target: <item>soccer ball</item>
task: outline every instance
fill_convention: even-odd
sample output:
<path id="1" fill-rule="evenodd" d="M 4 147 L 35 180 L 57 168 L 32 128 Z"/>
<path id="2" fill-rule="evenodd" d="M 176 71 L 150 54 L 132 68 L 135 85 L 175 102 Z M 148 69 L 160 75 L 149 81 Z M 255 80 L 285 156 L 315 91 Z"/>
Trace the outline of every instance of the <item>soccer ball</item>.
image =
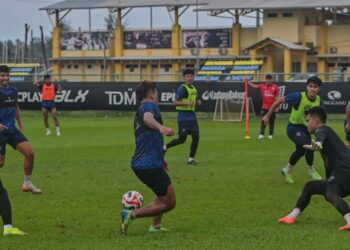
<path id="1" fill-rule="evenodd" d="M 143 205 L 143 201 L 144 201 L 143 197 L 139 192 L 135 191 L 127 191 L 122 197 L 122 204 L 125 209 L 130 210 L 136 209 L 141 207 Z"/>

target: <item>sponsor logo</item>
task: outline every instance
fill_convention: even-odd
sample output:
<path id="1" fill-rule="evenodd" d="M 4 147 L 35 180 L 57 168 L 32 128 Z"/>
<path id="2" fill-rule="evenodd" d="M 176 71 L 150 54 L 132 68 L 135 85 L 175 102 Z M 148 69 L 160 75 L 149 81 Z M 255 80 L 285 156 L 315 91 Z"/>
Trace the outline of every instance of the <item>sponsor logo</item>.
<path id="1" fill-rule="evenodd" d="M 231 91 L 231 90 L 226 92 L 216 91 L 213 90 L 209 91 L 205 91 L 202 95 L 202 100 L 206 101 L 210 100 L 225 99 L 244 99 L 245 95 L 245 92 Z"/>
<path id="2" fill-rule="evenodd" d="M 59 103 L 84 103 L 90 91 L 91 90 L 78 90 L 76 94 L 72 94 L 72 90 L 62 90 L 61 92 L 56 95 L 56 97 L 55 101 Z M 18 102 L 22 102 L 20 103 L 27 102 L 31 103 L 36 102 L 41 102 L 41 94 L 38 92 L 18 92 Z"/>
<path id="3" fill-rule="evenodd" d="M 128 89 L 128 91 L 105 91 L 104 93 L 108 95 L 108 105 L 113 105 L 111 106 L 118 105 L 136 105 L 136 91 L 135 93 L 132 89 Z"/>
<path id="4" fill-rule="evenodd" d="M 160 100 L 161 102 L 165 102 L 165 103 L 169 102 L 173 103 L 171 102 L 175 101 L 175 96 L 177 95 L 173 92 L 162 92 L 160 96 Z"/>
<path id="5" fill-rule="evenodd" d="M 340 106 L 347 105 L 348 101 L 346 100 L 340 100 L 342 99 L 342 95 L 340 91 L 334 90 L 327 92 L 327 98 L 330 100 L 325 100 L 324 103 L 325 105 L 332 106 Z"/>
<path id="6" fill-rule="evenodd" d="M 342 96 L 341 92 L 335 90 L 331 90 L 333 91 L 328 92 L 327 96 L 328 98 L 329 99 L 333 101 L 338 100 L 340 100 Z"/>
<path id="7" fill-rule="evenodd" d="M 72 91 L 70 90 L 62 90 L 61 92 L 57 94 L 55 102 L 70 103 L 84 103 L 86 100 L 88 93 L 89 95 L 90 90 L 78 90 L 76 95 L 72 94 Z"/>
<path id="8" fill-rule="evenodd" d="M 336 178 L 335 176 L 331 176 L 328 180 L 328 184 L 329 183 L 331 184 L 335 182 Z"/>

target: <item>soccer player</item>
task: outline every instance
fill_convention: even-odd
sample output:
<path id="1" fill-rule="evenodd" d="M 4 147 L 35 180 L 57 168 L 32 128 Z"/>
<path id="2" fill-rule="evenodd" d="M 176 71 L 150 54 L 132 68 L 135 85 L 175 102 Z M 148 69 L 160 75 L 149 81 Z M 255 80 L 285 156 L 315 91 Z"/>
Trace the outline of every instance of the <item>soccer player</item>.
<path id="1" fill-rule="evenodd" d="M 279 222 L 287 224 L 294 224 L 295 220 L 305 209 L 308 205 L 313 195 L 323 195 L 327 201 L 333 205 L 346 221 L 346 225 L 338 228 L 338 230 L 343 231 L 350 230 L 350 211 L 349 206 L 343 198 L 350 194 L 350 152 L 336 133 L 329 127 L 325 125 L 327 117 L 325 110 L 321 107 L 314 107 L 309 110 L 307 117 L 308 121 L 307 125 L 309 132 L 315 134 L 317 140 L 308 145 L 303 146 L 309 150 L 320 151 L 325 164 L 326 176 L 327 180 L 310 181 L 305 185 L 301 195 L 298 200 L 296 206 L 291 213 L 286 216 L 279 219 Z"/>
<path id="2" fill-rule="evenodd" d="M 50 112 L 55 124 L 56 128 L 56 135 L 59 136 L 61 135 L 60 127 L 60 123 L 59 123 L 57 110 L 55 102 L 56 93 L 62 91 L 62 87 L 60 83 L 56 84 L 55 83 L 51 81 L 51 76 L 49 75 L 45 75 L 43 80 L 42 82 L 38 81 L 33 83 L 34 85 L 38 87 L 42 94 L 42 110 L 46 131 L 46 135 L 50 135 L 51 131 L 49 127 L 48 118 L 48 113 Z"/>
<path id="3" fill-rule="evenodd" d="M 313 164 L 314 160 L 314 151 L 304 149 L 303 145 L 311 143 L 311 136 L 306 127 L 306 113 L 310 108 L 322 105 L 321 104 L 321 99 L 318 94 L 322 83 L 321 79 L 315 76 L 309 78 L 307 81 L 306 92 L 295 92 L 287 95 L 287 96 L 279 98 L 272 106 L 267 114 L 263 118 L 263 122 L 267 125 L 271 116 L 278 106 L 283 103 L 288 103 L 292 105 L 292 110 L 287 128 L 287 134 L 289 138 L 295 145 L 295 150 L 290 156 L 288 164 L 281 170 L 281 174 L 284 175 L 288 183 L 294 183 L 291 173 L 292 170 L 299 160 L 301 158 L 305 155 L 306 160 L 308 167 L 308 173 L 313 180 L 320 180 L 321 176 L 316 171 Z"/>
<path id="4" fill-rule="evenodd" d="M 23 128 L 21 115 L 19 107 L 17 103 L 18 95 L 17 89 L 9 85 L 9 68 L 5 65 L 0 65 L 0 168 L 4 165 L 7 144 L 11 145 L 14 149 L 18 150 L 24 157 L 24 182 L 21 189 L 26 192 L 31 192 L 37 194 L 43 192 L 32 184 L 31 178 L 34 165 L 34 153 L 32 147 L 25 136 L 22 134 Z M 15 121 L 16 119 L 17 121 L 19 129 L 16 128 Z"/>
<path id="5" fill-rule="evenodd" d="M 173 140 L 164 146 L 164 152 L 165 152 L 172 147 L 185 143 L 188 134 L 191 134 L 192 140 L 189 158 L 187 162 L 190 165 L 196 165 L 197 163 L 194 158 L 198 147 L 199 141 L 199 128 L 195 110 L 196 105 L 201 105 L 201 101 L 197 99 L 197 90 L 193 84 L 194 80 L 194 71 L 190 69 L 183 70 L 184 83 L 177 89 L 176 100 L 174 103 L 178 112 L 178 131 L 179 137 Z"/>
<path id="6" fill-rule="evenodd" d="M 350 150 L 350 102 L 347 106 L 346 111 L 346 116 L 347 118 L 345 122 L 345 126 L 346 138 L 347 142 L 347 146 Z"/>
<path id="7" fill-rule="evenodd" d="M 11 204 L 8 195 L 7 191 L 0 180 L 0 215 L 1 215 L 4 227 L 3 235 L 6 236 L 13 235 L 17 236 L 21 236 L 27 234 L 19 229 L 12 226 L 12 215 Z"/>
<path id="8" fill-rule="evenodd" d="M 252 83 L 248 82 L 249 85 L 254 88 L 260 89 L 262 98 L 262 116 L 265 116 L 268 112 L 273 104 L 279 96 L 280 95 L 278 86 L 277 85 L 273 83 L 273 79 L 272 75 L 268 74 L 265 78 L 265 84 L 260 84 L 256 85 Z M 269 133 L 268 138 L 271 139 L 273 138 L 275 120 L 275 116 L 276 110 L 274 110 L 270 118 L 269 125 Z M 261 120 L 260 133 L 258 139 L 263 139 L 265 134 L 266 124 L 262 121 Z"/>
<path id="9" fill-rule="evenodd" d="M 125 235 L 131 221 L 137 218 L 146 217 L 153 217 L 153 222 L 149 229 L 149 232 L 169 231 L 161 225 L 162 215 L 175 207 L 176 201 L 174 188 L 169 177 L 164 168 L 165 164 L 163 149 L 163 135 L 170 136 L 174 135 L 173 129 L 163 126 L 162 118 L 157 104 L 158 100 L 157 92 L 155 83 L 145 81 L 137 87 L 136 92 L 137 97 L 141 104 L 135 116 L 134 123 L 134 128 L 136 147 L 134 155 L 132 158 L 132 167 L 137 177 L 155 193 L 156 197 L 154 202 L 145 207 L 133 210 L 122 210 L 121 215 L 122 219 L 121 228 L 121 233 Z"/>

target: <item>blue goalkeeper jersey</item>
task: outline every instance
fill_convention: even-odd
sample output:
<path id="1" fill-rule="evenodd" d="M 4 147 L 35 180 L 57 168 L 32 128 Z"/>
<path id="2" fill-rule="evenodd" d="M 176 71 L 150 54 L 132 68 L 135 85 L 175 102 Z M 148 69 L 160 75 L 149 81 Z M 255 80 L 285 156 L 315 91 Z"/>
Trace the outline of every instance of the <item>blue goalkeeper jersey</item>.
<path id="1" fill-rule="evenodd" d="M 140 105 L 134 119 L 134 128 L 136 149 L 131 163 L 133 169 L 144 169 L 159 168 L 163 168 L 164 164 L 163 143 L 164 145 L 163 136 L 158 129 L 153 129 L 147 126 L 144 122 L 143 118 L 145 113 L 149 112 L 153 114 L 156 121 L 162 124 L 162 119 L 159 108 L 157 104 L 152 102 L 147 102 Z"/>

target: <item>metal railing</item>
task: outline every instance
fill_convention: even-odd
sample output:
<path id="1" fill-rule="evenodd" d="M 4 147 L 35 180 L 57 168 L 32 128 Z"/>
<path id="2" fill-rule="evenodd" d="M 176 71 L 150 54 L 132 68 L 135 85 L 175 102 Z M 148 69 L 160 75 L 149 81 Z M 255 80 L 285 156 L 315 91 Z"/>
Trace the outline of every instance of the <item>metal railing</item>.
<path id="1" fill-rule="evenodd" d="M 136 74 L 129 73 L 125 74 L 68 74 L 52 75 L 52 80 L 63 82 L 139 82 L 146 80 L 157 82 L 178 82 L 183 80 L 182 73 L 175 74 L 171 73 L 167 74 L 134 73 Z M 282 73 L 268 73 L 273 76 L 273 80 L 277 82 L 306 82 L 309 77 L 316 75 L 321 78 L 325 82 L 350 82 L 350 73 L 328 73 L 324 74 L 310 73 L 305 74 L 297 73 L 286 74 Z M 239 77 L 228 73 L 226 74 L 221 74 L 217 76 L 211 75 L 197 75 L 197 81 L 220 82 L 242 82 L 246 79 L 244 75 Z M 43 76 L 42 74 L 27 74 L 29 75 L 17 76 L 11 76 L 10 81 L 27 82 L 40 80 Z M 248 77 L 249 80 L 253 82 L 263 82 L 267 74 L 259 73 Z"/>

